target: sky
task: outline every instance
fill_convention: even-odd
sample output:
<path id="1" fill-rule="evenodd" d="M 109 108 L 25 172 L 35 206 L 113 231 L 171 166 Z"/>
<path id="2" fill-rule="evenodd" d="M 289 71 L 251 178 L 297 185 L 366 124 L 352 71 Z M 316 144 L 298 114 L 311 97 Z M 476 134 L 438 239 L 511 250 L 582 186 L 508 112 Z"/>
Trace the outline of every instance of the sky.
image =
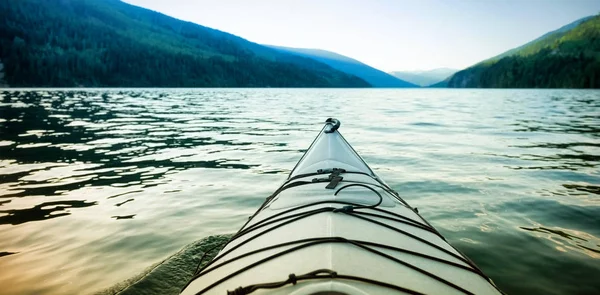
<path id="1" fill-rule="evenodd" d="M 530 41 L 546 33 L 583 17 L 600 13 L 600 0 L 362 0 L 125 0 L 125 2 L 157 11 L 176 18 L 192 22 L 236 35 L 256 43 L 291 47 L 324 49 L 348 56 L 384 71 L 425 70 L 444 67 L 462 69 Z"/>

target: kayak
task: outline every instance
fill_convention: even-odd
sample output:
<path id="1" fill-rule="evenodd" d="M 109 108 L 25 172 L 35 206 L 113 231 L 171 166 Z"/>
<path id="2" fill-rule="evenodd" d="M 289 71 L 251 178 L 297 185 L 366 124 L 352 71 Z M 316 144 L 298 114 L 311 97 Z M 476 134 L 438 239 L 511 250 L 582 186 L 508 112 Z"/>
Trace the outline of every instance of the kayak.
<path id="1" fill-rule="evenodd" d="M 485 274 L 470 260 L 446 241 L 444 237 L 372 170 L 339 132 L 340 121 L 330 118 L 286 179 L 217 254 L 214 259 L 198 270 L 183 290 L 181 294 L 287 294 L 300 295 L 317 294 L 354 295 L 377 294 L 503 294 Z"/>

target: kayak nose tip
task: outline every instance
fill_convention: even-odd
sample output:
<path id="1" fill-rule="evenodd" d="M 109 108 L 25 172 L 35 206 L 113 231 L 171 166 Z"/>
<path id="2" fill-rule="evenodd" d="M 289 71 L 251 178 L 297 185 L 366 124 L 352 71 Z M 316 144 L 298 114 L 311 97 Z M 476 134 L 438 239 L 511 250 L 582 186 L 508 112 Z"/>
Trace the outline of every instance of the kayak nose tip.
<path id="1" fill-rule="evenodd" d="M 328 118 L 325 122 L 326 124 L 324 132 L 327 133 L 332 133 L 339 129 L 341 123 L 338 119 L 332 118 Z"/>

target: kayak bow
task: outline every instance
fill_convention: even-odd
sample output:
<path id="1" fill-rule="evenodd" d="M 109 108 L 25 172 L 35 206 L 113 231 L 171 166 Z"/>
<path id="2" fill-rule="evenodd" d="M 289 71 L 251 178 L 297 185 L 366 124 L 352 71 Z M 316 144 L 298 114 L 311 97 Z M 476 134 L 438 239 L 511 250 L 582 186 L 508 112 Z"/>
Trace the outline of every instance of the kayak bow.
<path id="1" fill-rule="evenodd" d="M 213 260 L 198 270 L 181 294 L 292 294 L 297 295 L 320 294 L 352 295 L 377 294 L 502 294 L 491 280 L 470 260 L 447 242 L 443 236 L 424 219 L 389 186 L 375 174 L 339 132 L 340 121 L 328 118 L 324 127 L 282 185 L 271 195 L 241 229 L 229 241 Z"/>

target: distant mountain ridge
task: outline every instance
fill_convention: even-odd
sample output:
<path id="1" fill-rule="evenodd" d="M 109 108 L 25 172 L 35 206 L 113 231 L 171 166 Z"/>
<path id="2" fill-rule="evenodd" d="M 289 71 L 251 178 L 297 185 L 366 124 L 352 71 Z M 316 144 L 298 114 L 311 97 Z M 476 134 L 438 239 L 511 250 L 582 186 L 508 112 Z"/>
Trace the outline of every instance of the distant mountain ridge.
<path id="1" fill-rule="evenodd" d="M 600 14 L 580 19 L 548 33 L 530 42 L 479 63 L 456 73 L 448 79 L 433 86 L 442 87 L 491 88 L 600 88 Z"/>
<path id="2" fill-rule="evenodd" d="M 573 22 L 563 26 L 556 30 L 548 32 L 541 36 L 525 44 L 507 51 L 484 61 L 483 62 L 498 60 L 504 57 L 515 55 L 523 55 L 527 53 L 534 53 L 533 50 L 538 49 L 539 51 L 539 46 L 549 45 L 549 43 L 555 41 L 557 37 L 563 36 L 560 34 L 566 33 L 579 25 L 584 22 L 593 18 L 595 16 L 589 16 L 577 20 Z"/>
<path id="3" fill-rule="evenodd" d="M 453 74 L 459 70 L 448 68 L 436 68 L 438 69 L 415 71 L 394 71 L 389 73 L 398 78 L 417 85 L 424 87 L 440 82 L 449 77 Z"/>
<path id="4" fill-rule="evenodd" d="M 271 49 L 230 34 L 167 16 L 163 14 L 115 0 L 10 0 L 0 2 L 0 58 L 4 65 L 4 80 L 13 87 L 71 87 L 76 86 L 99 87 L 370 87 L 369 83 L 355 76 L 344 73 L 315 60 Z"/>
<path id="5" fill-rule="evenodd" d="M 400 79 L 382 71 L 374 68 L 352 58 L 336 53 L 319 49 L 294 48 L 272 45 L 265 45 L 265 46 L 284 52 L 297 55 L 306 58 L 310 58 L 328 65 L 335 69 L 358 77 L 366 81 L 374 87 L 418 87 L 417 85 Z"/>

